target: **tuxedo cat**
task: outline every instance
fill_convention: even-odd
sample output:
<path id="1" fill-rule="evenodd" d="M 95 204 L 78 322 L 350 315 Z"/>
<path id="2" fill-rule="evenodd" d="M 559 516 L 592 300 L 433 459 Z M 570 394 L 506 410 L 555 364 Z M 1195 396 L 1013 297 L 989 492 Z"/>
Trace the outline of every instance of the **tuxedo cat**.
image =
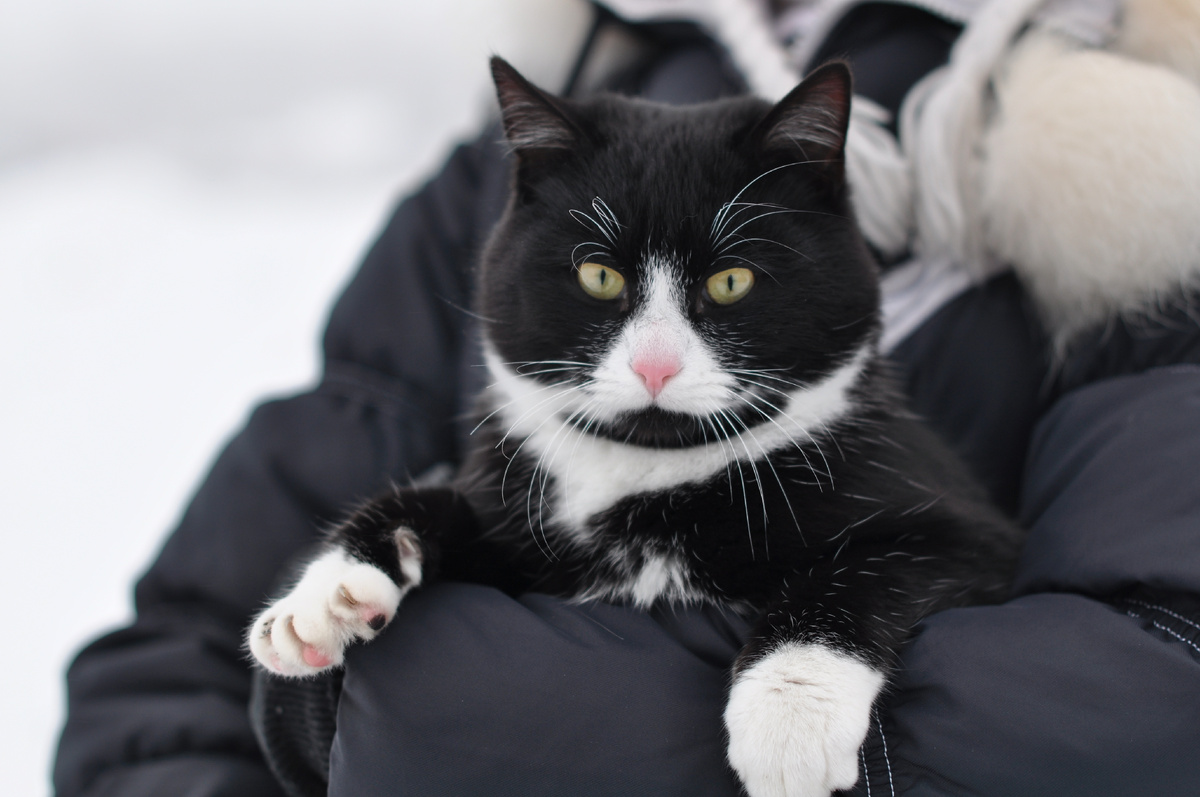
<path id="1" fill-rule="evenodd" d="M 689 107 L 670 107 L 611 96 L 573 102 L 545 94 L 498 58 L 491 65 L 516 172 L 510 202 L 481 259 L 477 308 L 484 322 L 486 364 L 494 384 L 482 395 L 472 450 L 451 488 L 400 488 L 358 510 L 336 530 L 290 592 L 263 612 L 249 632 L 249 648 L 262 667 L 286 676 L 306 676 L 341 664 L 347 643 L 373 637 L 393 618 L 405 593 L 434 577 L 492 583 L 512 592 L 541 591 L 580 601 L 722 605 L 758 623 L 734 667 L 725 718 L 729 760 L 752 797 L 825 795 L 854 784 L 871 711 L 902 646 L 922 617 L 942 608 L 1003 598 L 1019 541 L 1018 531 L 992 507 L 955 458 L 905 410 L 875 350 L 880 327 L 876 268 L 854 221 L 842 160 L 852 91 L 849 71 L 839 62 L 820 67 L 777 105 L 745 97 Z"/>

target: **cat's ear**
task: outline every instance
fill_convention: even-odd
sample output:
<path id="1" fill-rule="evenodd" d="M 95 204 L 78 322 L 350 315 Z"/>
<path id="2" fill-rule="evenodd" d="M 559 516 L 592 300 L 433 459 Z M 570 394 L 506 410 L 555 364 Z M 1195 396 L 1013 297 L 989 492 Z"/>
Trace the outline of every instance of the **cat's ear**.
<path id="1" fill-rule="evenodd" d="M 852 84 L 849 68 L 844 62 L 834 61 L 819 67 L 775 105 L 754 130 L 751 138 L 762 153 L 772 159 L 783 157 L 794 159 L 798 156 L 817 165 L 841 166 L 849 122 Z"/>
<path id="2" fill-rule="evenodd" d="M 582 133 L 556 98 L 533 85 L 503 59 L 493 56 L 490 63 L 500 107 L 505 136 L 515 152 L 528 158 L 573 149 L 583 138 Z"/>

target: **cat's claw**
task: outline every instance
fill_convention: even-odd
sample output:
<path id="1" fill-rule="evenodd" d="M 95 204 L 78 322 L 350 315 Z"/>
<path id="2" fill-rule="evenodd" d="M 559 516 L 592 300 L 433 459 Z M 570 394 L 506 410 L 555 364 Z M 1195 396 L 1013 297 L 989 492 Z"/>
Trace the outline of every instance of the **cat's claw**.
<path id="1" fill-rule="evenodd" d="M 883 674 L 850 656 L 817 644 L 785 644 L 737 675 L 724 716 L 729 735 L 728 759 L 751 797 L 828 797 L 834 790 L 851 788 L 858 778 L 858 752 L 868 730 L 871 708 L 884 680 Z"/>
<path id="2" fill-rule="evenodd" d="M 405 593 L 421 581 L 421 566 L 419 549 L 411 532 L 403 530 L 396 535 L 406 543 L 398 546 L 401 558 L 400 573 L 406 584 L 398 585 L 380 569 L 355 559 L 339 548 L 332 549 L 308 565 L 299 581 L 292 590 L 261 613 L 248 632 L 247 640 L 250 651 L 259 664 L 276 674 L 291 677 L 311 676 L 342 664 L 346 647 L 355 640 L 370 640 L 391 621 Z"/>

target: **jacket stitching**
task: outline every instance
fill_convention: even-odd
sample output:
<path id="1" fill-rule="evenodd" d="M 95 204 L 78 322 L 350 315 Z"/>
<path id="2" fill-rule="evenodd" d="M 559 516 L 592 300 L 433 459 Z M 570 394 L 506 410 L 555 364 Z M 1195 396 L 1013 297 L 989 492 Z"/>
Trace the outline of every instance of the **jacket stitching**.
<path id="1" fill-rule="evenodd" d="M 1171 629 L 1156 621 L 1142 616 L 1129 609 L 1126 614 L 1136 619 L 1148 620 L 1153 626 L 1175 638 L 1200 653 L 1200 646 Z"/>
<path id="2" fill-rule="evenodd" d="M 1200 629 L 1200 625 L 1193 621 L 1167 608 L 1136 599 L 1129 599 L 1128 603 L 1133 603 L 1147 608 L 1159 611 L 1172 617 L 1194 628 Z"/>
<path id="3" fill-rule="evenodd" d="M 884 733 L 882 723 L 877 712 L 875 717 L 881 740 L 884 759 L 887 769 L 888 781 L 891 797 L 895 797 L 895 787 L 885 734 Z"/>
<path id="4" fill-rule="evenodd" d="M 1152 620 L 1150 622 L 1157 628 L 1169 634 L 1200 653 L 1200 646 L 1182 636 L 1173 630 L 1163 625 L 1156 621 Z"/>

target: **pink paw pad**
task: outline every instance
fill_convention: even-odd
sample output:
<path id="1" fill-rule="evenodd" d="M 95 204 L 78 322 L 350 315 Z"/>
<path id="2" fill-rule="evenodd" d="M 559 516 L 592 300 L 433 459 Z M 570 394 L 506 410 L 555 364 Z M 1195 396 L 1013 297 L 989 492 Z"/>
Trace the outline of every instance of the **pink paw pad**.
<path id="1" fill-rule="evenodd" d="M 311 645 L 304 645 L 302 656 L 305 663 L 310 666 L 316 668 L 324 668 L 332 665 L 332 659 L 321 652 Z"/>

